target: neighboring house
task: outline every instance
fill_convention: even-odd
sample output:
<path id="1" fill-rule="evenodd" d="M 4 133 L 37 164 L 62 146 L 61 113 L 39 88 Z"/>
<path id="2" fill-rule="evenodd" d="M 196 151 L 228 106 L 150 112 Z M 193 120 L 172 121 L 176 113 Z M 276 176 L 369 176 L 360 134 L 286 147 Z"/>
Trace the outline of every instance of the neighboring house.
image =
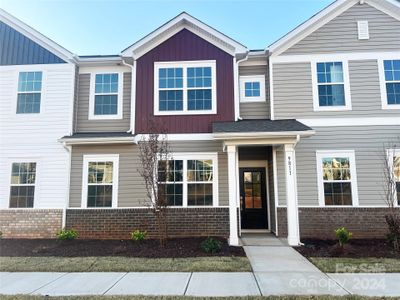
<path id="1" fill-rule="evenodd" d="M 288 239 L 289 244 L 298 246 L 301 237 L 331 238 L 336 227 L 346 226 L 358 237 L 383 237 L 386 230 L 384 215 L 388 209 L 384 197 L 383 166 L 384 153 L 390 156 L 396 178 L 400 180 L 400 145 L 394 146 L 400 138 L 400 4 L 393 0 L 338 0 L 264 50 L 253 51 L 189 15 L 182 13 L 117 55 L 103 56 L 74 56 L 2 11 L 0 20 L 8 26 L 0 28 L 1 45 L 15 45 L 18 50 L 1 53 L 1 170 L 1 195 L 0 228 L 5 236 L 50 236 L 55 230 L 49 223 L 76 229 L 82 238 L 126 238 L 133 229 L 142 229 L 155 233 L 154 217 L 146 208 L 146 194 L 142 179 L 137 171 L 140 166 L 138 143 L 148 134 L 150 121 L 161 122 L 166 129 L 174 160 L 160 163 L 159 172 L 168 174 L 168 181 L 162 183 L 172 206 L 169 211 L 170 236 L 216 235 L 229 237 L 230 244 L 235 245 L 244 230 L 269 231 Z M 21 99 L 29 100 L 23 108 L 36 111 L 36 82 L 42 80 L 40 114 L 26 116 L 23 123 L 17 123 Z M 31 208 L 14 210 L 14 201 Z M 23 39 L 12 38 L 11 31 L 24 35 Z M 24 55 L 23 49 L 40 49 Z"/>

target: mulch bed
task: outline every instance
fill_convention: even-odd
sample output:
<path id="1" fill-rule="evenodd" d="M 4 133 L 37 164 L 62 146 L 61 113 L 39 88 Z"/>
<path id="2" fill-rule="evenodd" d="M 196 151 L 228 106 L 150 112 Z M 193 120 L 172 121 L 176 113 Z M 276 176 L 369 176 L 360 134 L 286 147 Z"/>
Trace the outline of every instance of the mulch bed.
<path id="1" fill-rule="evenodd" d="M 210 254 L 206 253 L 201 249 L 200 245 L 204 238 L 179 238 L 175 239 L 169 239 L 165 248 L 160 247 L 159 241 L 150 239 L 139 242 L 134 242 L 130 240 L 79 240 L 62 241 L 51 239 L 0 239 L 0 256 L 47 256 L 70 257 L 95 256 L 118 256 L 133 257 L 164 258 L 198 257 L 215 256 L 235 256 L 244 257 L 245 253 L 242 247 L 230 247 L 225 239 L 216 238 L 222 243 L 222 248 L 220 252 L 215 254 Z"/>
<path id="2" fill-rule="evenodd" d="M 337 257 L 360 258 L 372 257 L 393 258 L 400 258 L 400 253 L 394 251 L 391 245 L 386 240 L 370 239 L 356 239 L 352 240 L 342 249 L 335 240 L 303 239 L 304 246 L 294 248 L 305 257 Z"/>

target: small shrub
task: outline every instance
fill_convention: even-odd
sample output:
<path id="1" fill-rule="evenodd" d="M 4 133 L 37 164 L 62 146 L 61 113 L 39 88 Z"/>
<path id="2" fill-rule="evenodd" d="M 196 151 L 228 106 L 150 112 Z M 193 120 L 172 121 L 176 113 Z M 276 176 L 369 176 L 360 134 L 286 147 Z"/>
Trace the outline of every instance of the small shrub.
<path id="1" fill-rule="evenodd" d="M 204 252 L 208 253 L 212 253 L 212 254 L 220 252 L 222 248 L 222 246 L 221 242 L 211 237 L 209 237 L 201 243 L 201 247 Z"/>
<path id="2" fill-rule="evenodd" d="M 335 230 L 336 237 L 338 238 L 339 244 L 342 247 L 349 242 L 349 241 L 352 237 L 353 234 L 350 232 L 344 227 L 343 227 Z"/>
<path id="3" fill-rule="evenodd" d="M 73 229 L 63 229 L 58 232 L 57 233 L 57 238 L 60 240 L 72 240 L 77 238 L 78 236 L 78 232 Z"/>
<path id="4" fill-rule="evenodd" d="M 147 231 L 133 230 L 135 231 L 131 232 L 131 239 L 136 242 L 138 242 L 142 241 L 146 238 L 147 234 Z"/>

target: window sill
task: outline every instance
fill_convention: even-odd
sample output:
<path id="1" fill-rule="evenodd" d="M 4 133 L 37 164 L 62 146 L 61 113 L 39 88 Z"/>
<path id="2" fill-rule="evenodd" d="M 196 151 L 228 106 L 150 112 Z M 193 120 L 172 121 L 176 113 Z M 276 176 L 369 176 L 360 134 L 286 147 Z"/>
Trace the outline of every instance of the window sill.
<path id="1" fill-rule="evenodd" d="M 166 116 L 183 115 L 213 115 L 217 114 L 217 112 L 213 110 L 209 110 L 205 111 L 155 111 L 154 114 L 156 116 Z"/>
<path id="2" fill-rule="evenodd" d="M 327 111 L 351 111 L 352 109 L 352 107 L 342 106 L 334 106 L 330 107 L 314 107 L 314 112 Z"/>
<path id="3" fill-rule="evenodd" d="M 123 118 L 123 116 L 121 115 L 91 115 L 93 116 L 89 116 L 88 120 L 122 120 Z"/>
<path id="4" fill-rule="evenodd" d="M 266 100 L 262 98 L 260 99 L 244 98 L 242 99 L 240 99 L 240 103 L 266 103 Z"/>

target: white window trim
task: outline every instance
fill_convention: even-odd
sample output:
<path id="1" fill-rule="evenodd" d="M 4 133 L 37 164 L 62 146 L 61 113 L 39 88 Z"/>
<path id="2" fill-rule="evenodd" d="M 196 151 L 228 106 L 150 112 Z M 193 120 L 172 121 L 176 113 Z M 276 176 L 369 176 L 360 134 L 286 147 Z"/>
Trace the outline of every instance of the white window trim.
<path id="1" fill-rule="evenodd" d="M 317 169 L 318 193 L 319 205 L 321 207 L 358 207 L 359 205 L 357 177 L 356 169 L 355 152 L 354 150 L 317 150 L 316 153 L 317 165 L 316 163 Z M 325 205 L 324 189 L 324 185 L 322 169 L 322 159 L 326 157 L 348 157 L 350 162 L 351 183 L 352 195 L 352 205 Z"/>
<path id="2" fill-rule="evenodd" d="M 243 103 L 261 102 L 265 102 L 266 101 L 265 92 L 265 75 L 252 75 L 246 76 L 248 75 L 244 76 L 240 76 L 240 102 Z M 245 83 L 247 82 L 259 82 L 260 84 L 260 96 L 258 97 L 246 97 L 245 94 Z"/>
<path id="3" fill-rule="evenodd" d="M 381 98 L 382 108 L 383 110 L 392 109 L 400 109 L 400 104 L 393 104 L 389 105 L 388 102 L 387 96 L 386 83 L 384 69 L 384 60 L 400 60 L 400 54 L 399 56 L 393 57 L 378 58 L 377 61 L 378 65 L 379 77 L 380 86 Z M 391 81 L 394 82 L 399 82 L 397 81 Z"/>
<path id="4" fill-rule="evenodd" d="M 89 111 L 88 120 L 104 120 L 123 119 L 123 83 L 124 79 L 123 74 L 120 70 L 116 71 L 113 71 L 107 68 L 104 72 L 100 71 L 90 73 L 90 86 L 89 107 Z M 118 74 L 118 94 L 117 114 L 109 115 L 95 115 L 94 110 L 95 112 L 95 79 L 97 74 Z"/>
<path id="5" fill-rule="evenodd" d="M 193 115 L 216 114 L 217 112 L 216 71 L 216 60 L 204 60 L 202 61 L 185 61 L 163 62 L 154 62 L 154 80 L 153 84 L 154 88 L 154 115 Z M 187 67 L 211 67 L 211 74 L 212 78 L 211 82 L 212 98 L 212 110 L 188 110 L 187 87 Z M 159 111 L 159 68 L 183 68 L 183 111 Z"/>
<path id="6" fill-rule="evenodd" d="M 45 93 L 46 89 L 47 75 L 47 71 L 43 69 L 30 66 L 30 68 L 29 69 L 25 68 L 18 68 L 15 75 L 15 86 L 14 91 L 15 89 L 14 105 L 12 105 L 13 109 L 12 113 L 18 118 L 22 117 L 21 116 L 25 118 L 30 116 L 34 117 L 43 114 L 45 111 L 45 103 L 46 95 Z M 38 113 L 17 113 L 18 103 L 18 94 L 21 93 L 38 93 L 38 91 L 32 92 L 19 92 L 19 74 L 25 72 L 42 72 L 42 81 L 40 95 L 41 93 L 40 104 L 40 109 Z"/>
<path id="7" fill-rule="evenodd" d="M 9 171 L 8 176 L 8 189 L 7 206 L 6 204 L 7 209 L 33 209 L 38 208 L 38 203 L 37 203 L 40 198 L 39 196 L 40 190 L 40 176 L 39 178 L 40 173 L 40 169 L 41 163 L 39 158 L 37 157 L 19 157 L 17 158 L 10 158 L 8 162 L 9 166 L 8 169 Z M 34 196 L 33 207 L 15 208 L 11 208 L 10 206 L 10 202 L 11 186 L 22 186 L 18 184 L 11 184 L 12 166 L 13 163 L 36 163 L 35 184 L 34 183 L 35 189 Z"/>
<path id="8" fill-rule="evenodd" d="M 350 85 L 349 73 L 348 60 L 344 59 L 337 59 L 333 60 L 329 58 L 321 59 L 323 58 L 319 59 L 311 60 L 312 89 L 313 97 L 313 105 L 314 111 L 341 111 L 352 110 L 351 98 Z M 320 106 L 319 103 L 318 82 L 317 75 L 317 63 L 323 63 L 326 62 L 341 62 L 343 67 L 343 79 L 345 98 L 345 106 Z"/>
<path id="9" fill-rule="evenodd" d="M 218 207 L 219 202 L 218 185 L 219 182 L 218 177 L 218 153 L 211 153 L 205 152 L 207 153 L 171 153 L 169 160 L 183 160 L 183 182 L 182 180 L 183 188 L 183 197 L 182 206 L 169 206 L 178 208 L 180 207 L 197 208 Z M 188 205 L 188 184 L 193 183 L 187 181 L 187 160 L 212 160 L 213 166 L 213 178 L 212 182 L 203 182 L 206 183 L 212 183 L 213 187 L 213 201 L 212 206 L 202 205 L 195 205 L 197 206 Z"/>
<path id="10" fill-rule="evenodd" d="M 100 154 L 96 155 L 83 155 L 82 185 L 81 207 L 91 209 L 103 209 L 116 208 L 118 205 L 119 171 L 119 154 Z M 88 180 L 88 168 L 89 162 L 105 162 L 109 161 L 113 162 L 113 180 L 112 203 L 111 207 L 87 207 Z"/>
<path id="11" fill-rule="evenodd" d="M 400 148 L 395 148 L 397 149 L 387 149 L 387 156 L 389 160 L 388 159 L 390 169 L 394 172 L 393 167 L 393 158 L 396 156 L 400 156 Z M 397 197 L 397 193 L 395 193 L 395 206 L 398 207 L 399 205 L 399 203 Z M 393 172 L 392 174 L 394 174 Z"/>

